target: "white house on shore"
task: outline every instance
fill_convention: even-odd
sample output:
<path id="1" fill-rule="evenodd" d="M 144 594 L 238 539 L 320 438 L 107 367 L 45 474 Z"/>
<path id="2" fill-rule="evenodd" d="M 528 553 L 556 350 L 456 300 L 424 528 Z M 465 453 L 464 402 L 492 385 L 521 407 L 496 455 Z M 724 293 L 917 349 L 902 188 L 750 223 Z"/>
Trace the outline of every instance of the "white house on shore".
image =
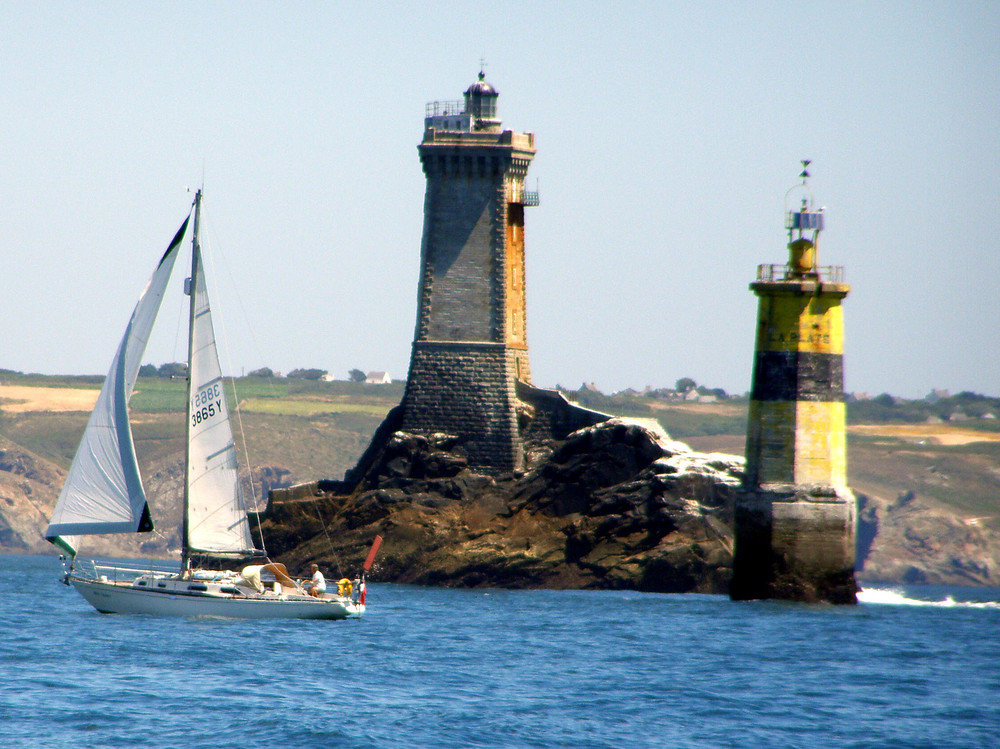
<path id="1" fill-rule="evenodd" d="M 391 384 L 392 380 L 388 372 L 382 371 L 372 371 L 366 373 L 365 384 Z"/>

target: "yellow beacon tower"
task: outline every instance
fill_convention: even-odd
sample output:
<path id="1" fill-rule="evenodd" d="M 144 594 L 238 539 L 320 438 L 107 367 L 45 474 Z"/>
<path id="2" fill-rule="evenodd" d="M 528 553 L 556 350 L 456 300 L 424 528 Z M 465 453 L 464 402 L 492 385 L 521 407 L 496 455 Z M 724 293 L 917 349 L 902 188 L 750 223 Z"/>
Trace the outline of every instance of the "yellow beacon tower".
<path id="1" fill-rule="evenodd" d="M 818 239 L 824 227 L 823 209 L 815 210 L 807 182 L 809 161 L 803 161 L 802 182 L 786 194 L 786 223 L 789 257 L 786 265 L 758 265 L 757 280 L 749 285 L 759 299 L 754 363 L 746 445 L 746 475 L 736 503 L 734 569 L 730 596 L 735 600 L 771 598 L 851 604 L 857 602 L 854 576 L 856 501 L 847 485 L 842 303 L 849 291 L 840 266 L 818 266 Z"/>

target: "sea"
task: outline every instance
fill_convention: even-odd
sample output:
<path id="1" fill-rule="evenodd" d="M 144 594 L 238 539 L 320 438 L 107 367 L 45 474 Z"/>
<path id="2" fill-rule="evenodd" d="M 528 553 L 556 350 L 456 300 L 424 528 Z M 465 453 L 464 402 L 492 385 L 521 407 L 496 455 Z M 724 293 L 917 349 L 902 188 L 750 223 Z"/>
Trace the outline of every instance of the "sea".
<path id="1" fill-rule="evenodd" d="M 463 590 L 369 583 L 368 612 L 361 620 L 327 621 L 196 619 L 101 615 L 62 582 L 59 559 L 45 556 L 0 556 L 0 747 L 435 747 L 769 747 L 928 747 L 999 747 L 1000 739 L 1000 589 L 872 586 L 854 607 L 767 602 L 731 602 L 725 596 L 652 594 L 622 591 L 563 591 Z"/>

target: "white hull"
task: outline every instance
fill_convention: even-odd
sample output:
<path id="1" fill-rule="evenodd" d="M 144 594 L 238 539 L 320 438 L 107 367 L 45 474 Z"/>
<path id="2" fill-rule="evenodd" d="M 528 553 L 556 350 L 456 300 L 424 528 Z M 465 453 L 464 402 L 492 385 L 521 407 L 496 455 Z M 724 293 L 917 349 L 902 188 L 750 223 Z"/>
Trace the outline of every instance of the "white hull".
<path id="1" fill-rule="evenodd" d="M 141 589 L 127 583 L 88 579 L 72 575 L 68 580 L 91 605 L 101 613 L 128 614 L 148 614 L 162 616 L 205 617 L 221 617 L 247 619 L 278 618 L 307 619 L 341 619 L 361 617 L 366 607 L 347 598 L 329 596 L 321 599 L 298 595 L 258 594 L 241 588 L 237 595 L 211 591 L 206 592 L 179 590 L 189 584 L 184 581 L 170 580 L 169 590 Z"/>

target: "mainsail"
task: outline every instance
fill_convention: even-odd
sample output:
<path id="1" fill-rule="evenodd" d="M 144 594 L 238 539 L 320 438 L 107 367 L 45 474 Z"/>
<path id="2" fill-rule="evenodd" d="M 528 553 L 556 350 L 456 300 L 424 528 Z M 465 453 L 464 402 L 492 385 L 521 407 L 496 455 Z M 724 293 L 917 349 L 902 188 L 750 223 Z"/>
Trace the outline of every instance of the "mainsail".
<path id="1" fill-rule="evenodd" d="M 196 202 L 191 282 L 188 290 L 193 296 L 191 310 L 189 375 L 187 486 L 186 551 L 211 555 L 242 555 L 253 553 L 253 546 L 237 470 L 236 452 L 223 383 L 202 260 L 199 236 L 200 192 Z"/>
<path id="2" fill-rule="evenodd" d="M 136 459 L 127 405 L 134 388 L 140 364 L 189 220 L 189 215 L 173 238 L 137 303 L 119 346 L 77 451 L 45 535 L 47 539 L 73 555 L 76 535 L 142 532 L 152 530 L 152 523 Z"/>

